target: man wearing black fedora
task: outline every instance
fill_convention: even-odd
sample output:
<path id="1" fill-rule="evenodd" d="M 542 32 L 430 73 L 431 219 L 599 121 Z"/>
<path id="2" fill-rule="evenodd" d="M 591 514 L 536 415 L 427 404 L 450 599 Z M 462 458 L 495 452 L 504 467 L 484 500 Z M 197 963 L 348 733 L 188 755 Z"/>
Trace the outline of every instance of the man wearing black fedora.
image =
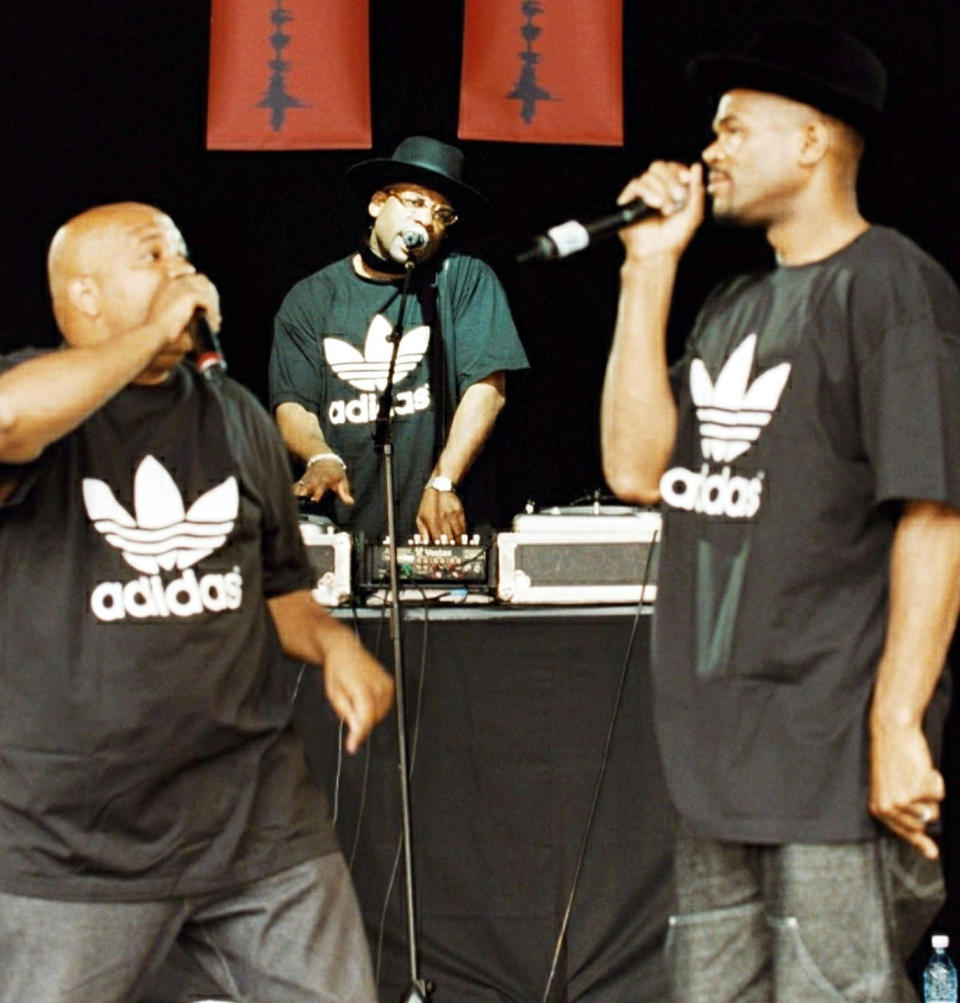
<path id="1" fill-rule="evenodd" d="M 463 155 L 459 149 L 429 137 L 413 136 L 401 141 L 391 157 L 360 162 L 347 171 L 350 184 L 366 201 L 370 228 L 358 251 L 299 282 L 289 293 L 277 314 L 270 368 L 270 398 L 282 437 L 304 468 L 293 489 L 299 497 L 326 504 L 328 513 L 340 527 L 379 539 L 386 531 L 382 471 L 372 438 L 380 394 L 386 386 L 392 344 L 389 339 L 403 307 L 403 323 L 393 380 L 394 416 L 392 433 L 398 537 L 459 538 L 484 514 L 465 510 L 460 483 L 485 443 L 504 404 L 507 372 L 528 367 L 502 288 L 489 266 L 476 257 L 452 250 L 448 239 L 460 217 L 477 217 L 488 207 L 485 198 L 463 180 Z M 403 295 L 405 274 L 412 265 L 408 296 Z"/>
<path id="2" fill-rule="evenodd" d="M 942 903 L 937 824 L 945 784 L 936 764 L 944 710 L 942 673 L 960 602 L 960 299 L 948 275 L 907 237 L 862 218 L 855 185 L 862 149 L 881 124 L 886 85 L 885 68 L 861 43 L 830 25 L 779 21 L 759 33 L 739 56 L 705 56 L 691 63 L 692 76 L 718 98 L 711 141 L 697 165 L 657 162 L 626 186 L 621 201 L 641 197 L 659 213 L 621 232 L 625 251 L 618 316 L 602 403 L 604 466 L 609 483 L 624 499 L 662 505 L 665 520 L 654 634 L 655 720 L 668 783 L 679 814 L 676 860 L 677 903 L 666 941 L 676 1000 L 718 1003 L 916 1000 L 902 963 Z M 724 282 L 702 308 L 682 358 L 667 368 L 666 324 L 678 261 L 702 221 L 707 197 L 718 222 L 763 228 L 777 260 L 769 271 Z"/>

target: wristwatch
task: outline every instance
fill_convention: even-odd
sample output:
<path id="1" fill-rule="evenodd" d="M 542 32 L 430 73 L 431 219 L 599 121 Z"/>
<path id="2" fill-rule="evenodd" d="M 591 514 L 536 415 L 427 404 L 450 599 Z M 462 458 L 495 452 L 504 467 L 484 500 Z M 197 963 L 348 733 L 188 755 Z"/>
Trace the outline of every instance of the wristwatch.
<path id="1" fill-rule="evenodd" d="M 426 488 L 432 488 L 440 492 L 451 492 L 455 490 L 455 485 L 449 477 L 438 475 L 430 478 L 426 484 Z"/>

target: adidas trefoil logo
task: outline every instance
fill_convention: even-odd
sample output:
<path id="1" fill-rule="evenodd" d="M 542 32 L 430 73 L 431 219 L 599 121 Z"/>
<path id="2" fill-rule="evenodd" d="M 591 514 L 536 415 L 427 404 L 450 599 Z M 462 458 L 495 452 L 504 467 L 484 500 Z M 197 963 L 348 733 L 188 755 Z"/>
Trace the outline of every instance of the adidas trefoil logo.
<path id="1" fill-rule="evenodd" d="M 729 464 L 749 450 L 759 438 L 778 405 L 791 371 L 791 363 L 782 363 L 767 370 L 749 384 L 758 335 L 750 334 L 729 356 L 714 385 L 702 360 L 693 359 L 690 369 L 690 386 L 700 428 L 701 451 L 705 461 L 698 472 L 675 466 L 661 477 L 660 492 L 663 500 L 672 507 L 713 516 L 738 519 L 754 517 L 760 508 L 763 488 L 763 473 L 750 477 L 734 474 Z M 711 471 L 710 461 L 724 465 L 719 472 Z"/>
<path id="2" fill-rule="evenodd" d="M 170 475 L 154 457 L 148 455 L 141 461 L 134 478 L 134 518 L 119 504 L 107 483 L 95 478 L 84 478 L 83 495 L 88 514 L 97 529 L 111 545 L 121 550 L 126 561 L 136 569 L 148 574 L 157 574 L 160 570 L 187 569 L 223 545 L 238 515 L 239 499 L 236 478 L 232 476 L 204 494 L 185 512 L 180 492 Z"/>
<path id="3" fill-rule="evenodd" d="M 326 360 L 336 375 L 358 390 L 370 392 L 381 391 L 386 388 L 390 361 L 393 346 L 388 339 L 394 327 L 382 314 L 377 314 L 370 323 L 365 340 L 363 353 L 344 341 L 331 337 L 325 338 L 323 342 Z M 418 366 L 426 351 L 429 342 L 430 330 L 428 326 L 422 325 L 404 333 L 399 343 L 393 379 L 394 386 L 401 381 Z"/>
<path id="4" fill-rule="evenodd" d="M 130 582 L 100 582 L 91 595 L 91 609 L 101 620 L 118 620 L 126 616 L 147 617 L 190 616 L 200 612 L 239 608 L 242 597 L 242 580 L 238 568 L 226 574 L 212 573 L 198 579 L 191 567 L 224 545 L 239 513 L 239 489 L 234 475 L 203 494 L 186 511 L 181 494 L 169 473 L 152 455 L 144 458 L 135 472 L 133 497 L 134 517 L 117 501 L 109 485 L 96 478 L 84 478 L 82 485 L 83 497 L 89 518 L 106 541 L 121 552 L 126 562 L 143 576 Z M 185 573 L 165 585 L 159 572 L 176 570 Z"/>
<path id="5" fill-rule="evenodd" d="M 762 430 L 769 422 L 778 404 L 791 370 L 791 363 L 782 363 L 764 372 L 748 386 L 749 377 L 753 365 L 757 336 L 751 333 L 735 350 L 724 365 L 714 386 L 702 359 L 693 359 L 690 370 L 690 387 L 700 426 L 702 454 L 706 459 L 728 464 L 747 451 L 759 437 Z"/>

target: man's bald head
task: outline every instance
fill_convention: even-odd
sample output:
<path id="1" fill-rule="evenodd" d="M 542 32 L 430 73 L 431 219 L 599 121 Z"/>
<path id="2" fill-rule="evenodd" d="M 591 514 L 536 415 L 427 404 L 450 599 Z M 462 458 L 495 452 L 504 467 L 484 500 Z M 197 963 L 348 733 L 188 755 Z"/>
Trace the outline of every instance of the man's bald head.
<path id="1" fill-rule="evenodd" d="M 47 263 L 51 291 L 56 297 L 56 290 L 68 277 L 95 273 L 102 263 L 110 237 L 114 235 L 117 229 L 158 213 L 157 209 L 141 203 L 123 202 L 91 208 L 73 218 L 59 228 L 50 245 Z"/>
<path id="2" fill-rule="evenodd" d="M 132 382 L 146 384 L 162 382 L 195 345 L 195 316 L 202 311 L 213 331 L 219 329 L 219 301 L 215 287 L 190 264 L 183 238 L 171 219 L 156 208 L 140 203 L 126 202 L 96 207 L 69 220 L 55 235 L 47 258 L 54 313 L 66 343 L 74 347 L 92 347 L 114 341 L 121 358 L 132 353 L 137 362 L 147 362 Z"/>
<path id="3" fill-rule="evenodd" d="M 117 256 L 141 235 L 157 229 L 170 237 L 172 241 L 182 247 L 183 241 L 171 219 L 155 207 L 135 202 L 121 202 L 92 208 L 74 217 L 58 229 L 50 245 L 47 262 L 49 285 L 55 317 L 61 330 L 68 339 L 76 322 L 89 316 L 89 297 L 83 298 L 81 294 L 93 290 L 112 266 Z"/>

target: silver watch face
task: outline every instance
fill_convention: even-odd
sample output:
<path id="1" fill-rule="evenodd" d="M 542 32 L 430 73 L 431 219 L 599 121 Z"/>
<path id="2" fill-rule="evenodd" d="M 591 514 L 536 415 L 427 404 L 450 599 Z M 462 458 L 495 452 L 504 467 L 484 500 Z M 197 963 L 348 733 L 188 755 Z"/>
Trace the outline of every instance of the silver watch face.
<path id="1" fill-rule="evenodd" d="M 427 486 L 442 492 L 453 490 L 453 483 L 450 478 L 442 476 L 435 476 L 429 480 Z"/>

